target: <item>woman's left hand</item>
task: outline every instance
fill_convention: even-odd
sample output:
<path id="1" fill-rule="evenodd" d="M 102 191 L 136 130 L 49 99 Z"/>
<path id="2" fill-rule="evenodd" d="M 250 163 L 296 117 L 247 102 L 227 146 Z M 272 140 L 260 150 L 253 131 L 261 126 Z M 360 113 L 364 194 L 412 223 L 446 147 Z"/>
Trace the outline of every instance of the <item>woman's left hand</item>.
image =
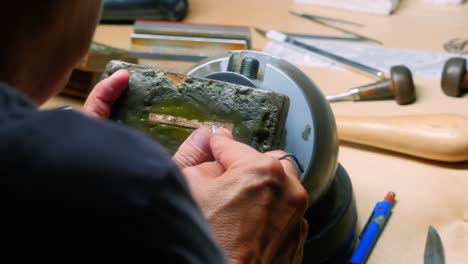
<path id="1" fill-rule="evenodd" d="M 96 85 L 90 93 L 84 105 L 83 112 L 92 117 L 108 119 L 111 111 L 111 107 L 115 101 L 116 101 L 126 88 L 127 88 L 130 76 L 128 71 L 124 70 L 119 70 L 109 77 L 103 80 L 96 84 Z"/>

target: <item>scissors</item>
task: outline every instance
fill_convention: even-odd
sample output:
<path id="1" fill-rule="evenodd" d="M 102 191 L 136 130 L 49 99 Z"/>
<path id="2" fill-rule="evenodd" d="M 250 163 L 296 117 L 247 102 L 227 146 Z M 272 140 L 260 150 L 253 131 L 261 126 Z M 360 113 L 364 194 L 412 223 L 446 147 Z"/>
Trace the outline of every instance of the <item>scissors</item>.
<path id="1" fill-rule="evenodd" d="M 443 264 L 445 263 L 445 259 L 443 247 L 441 239 L 437 231 L 433 226 L 429 226 L 426 243 L 425 247 L 424 258 L 424 264 Z"/>

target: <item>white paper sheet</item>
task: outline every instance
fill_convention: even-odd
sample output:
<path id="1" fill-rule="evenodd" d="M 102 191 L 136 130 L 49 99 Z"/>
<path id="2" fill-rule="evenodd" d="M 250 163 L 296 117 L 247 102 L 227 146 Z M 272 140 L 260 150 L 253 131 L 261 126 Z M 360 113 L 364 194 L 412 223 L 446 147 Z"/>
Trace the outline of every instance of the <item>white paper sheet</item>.
<path id="1" fill-rule="evenodd" d="M 439 80 L 446 60 L 452 57 L 460 57 L 460 55 L 445 53 L 436 53 L 410 50 L 390 49 L 365 45 L 361 44 L 339 43 L 330 41 L 303 39 L 299 39 L 301 41 L 343 57 L 356 61 L 362 64 L 376 68 L 383 71 L 388 75 L 392 66 L 401 65 L 405 65 L 411 70 L 413 77 L 417 77 L 436 80 Z M 272 55 L 286 60 L 293 64 L 317 67 L 322 67 L 340 69 L 345 69 L 341 65 L 329 59 L 319 55 L 288 44 L 270 41 L 265 47 L 263 51 Z M 468 55 L 462 56 L 468 60 Z"/>
<path id="2" fill-rule="evenodd" d="M 385 15 L 389 15 L 395 10 L 399 3 L 399 0 L 296 0 L 295 2 L 299 4 L 311 4 L 342 9 L 345 9 L 353 11 L 370 13 L 373 14 Z"/>

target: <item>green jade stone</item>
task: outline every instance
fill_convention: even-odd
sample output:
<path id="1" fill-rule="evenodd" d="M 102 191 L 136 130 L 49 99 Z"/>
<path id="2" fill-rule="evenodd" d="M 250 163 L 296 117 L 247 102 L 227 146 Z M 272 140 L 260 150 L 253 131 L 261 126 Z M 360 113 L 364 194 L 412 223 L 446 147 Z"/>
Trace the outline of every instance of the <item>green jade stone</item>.
<path id="1" fill-rule="evenodd" d="M 286 95 L 264 90 L 247 87 L 220 81 L 198 78 L 176 73 L 165 72 L 159 69 L 148 66 L 138 65 L 114 60 L 108 64 L 101 78 L 106 78 L 122 68 L 130 71 L 130 79 L 128 88 L 112 107 L 110 119 L 143 132 L 159 142 L 169 153 L 174 154 L 186 138 L 198 127 L 203 126 L 210 127 L 215 124 L 221 124 L 232 131 L 234 139 L 247 144 L 262 152 L 283 148 L 284 143 L 285 123 L 289 106 L 289 100 Z"/>

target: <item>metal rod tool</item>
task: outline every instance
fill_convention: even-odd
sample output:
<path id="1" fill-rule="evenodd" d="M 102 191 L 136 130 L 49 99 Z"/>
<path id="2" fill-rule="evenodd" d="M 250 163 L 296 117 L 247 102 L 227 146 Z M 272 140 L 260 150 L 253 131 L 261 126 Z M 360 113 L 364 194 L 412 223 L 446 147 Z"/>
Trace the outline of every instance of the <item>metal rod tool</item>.
<path id="1" fill-rule="evenodd" d="M 297 39 L 288 36 L 280 32 L 271 30 L 267 31 L 258 28 L 254 28 L 258 33 L 270 39 L 283 43 L 288 43 L 306 50 L 323 56 L 331 59 L 349 68 L 365 75 L 374 78 L 381 80 L 385 77 L 383 72 L 377 69 L 367 66 L 355 61 L 345 58 L 324 50 L 305 43 L 297 40 Z"/>
<path id="2" fill-rule="evenodd" d="M 415 88 L 412 76 L 410 71 L 407 67 L 399 65 L 401 66 L 395 66 L 391 68 L 391 78 L 366 85 L 353 88 L 347 91 L 338 94 L 326 96 L 327 102 L 350 101 L 365 101 L 374 100 L 395 99 L 398 104 L 402 105 L 414 102 L 416 96 L 415 93 Z"/>
<path id="3" fill-rule="evenodd" d="M 315 15 L 308 13 L 299 13 L 292 11 L 288 11 L 292 14 L 298 16 L 303 17 L 307 19 L 316 19 L 332 21 L 333 22 L 345 24 L 355 26 L 363 27 L 364 25 L 359 23 L 347 20 L 335 18 L 328 17 Z"/>
<path id="4" fill-rule="evenodd" d="M 358 37 L 345 37 L 326 35 L 321 35 L 309 34 L 297 33 L 285 32 L 281 32 L 284 34 L 290 37 L 297 38 L 304 38 L 309 39 L 324 40 L 343 41 L 362 42 L 364 42 L 368 40 Z"/>
<path id="5" fill-rule="evenodd" d="M 327 27 L 334 29 L 346 34 L 353 35 L 360 38 L 379 44 L 383 44 L 381 41 L 371 38 L 355 32 L 327 23 L 321 20 L 319 17 L 302 13 L 299 13 L 291 11 L 289 13 L 293 15 L 298 16 L 304 18 L 321 25 Z"/>

